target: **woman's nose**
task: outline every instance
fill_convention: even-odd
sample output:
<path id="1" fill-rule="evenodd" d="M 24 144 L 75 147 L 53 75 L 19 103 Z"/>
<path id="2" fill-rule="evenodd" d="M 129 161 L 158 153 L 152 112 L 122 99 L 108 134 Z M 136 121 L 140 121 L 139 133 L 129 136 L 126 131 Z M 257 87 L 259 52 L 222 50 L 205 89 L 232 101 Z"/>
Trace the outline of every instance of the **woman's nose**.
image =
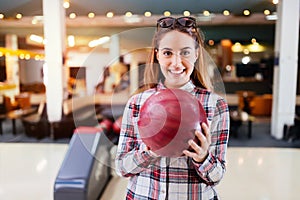
<path id="1" fill-rule="evenodd" d="M 182 61 L 182 59 L 180 55 L 176 54 L 174 54 L 172 61 L 173 64 L 176 65 L 180 64 Z"/>

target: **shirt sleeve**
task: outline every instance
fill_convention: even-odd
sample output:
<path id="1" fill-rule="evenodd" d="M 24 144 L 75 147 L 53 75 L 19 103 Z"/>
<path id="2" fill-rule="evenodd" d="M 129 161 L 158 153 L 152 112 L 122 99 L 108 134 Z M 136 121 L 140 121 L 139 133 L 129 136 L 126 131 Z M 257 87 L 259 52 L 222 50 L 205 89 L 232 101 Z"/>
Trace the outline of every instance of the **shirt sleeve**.
<path id="1" fill-rule="evenodd" d="M 115 162 L 116 168 L 116 172 L 119 176 L 123 176 L 127 177 L 135 175 L 145 170 L 149 167 L 151 163 L 155 162 L 159 158 L 147 150 L 146 146 L 137 135 L 137 131 L 135 131 L 135 127 L 134 123 L 136 123 L 139 112 L 139 106 L 136 102 L 139 97 L 134 95 L 128 102 L 124 110 L 118 146 Z"/>
<path id="2" fill-rule="evenodd" d="M 229 112 L 227 103 L 222 98 L 217 100 L 216 107 L 210 127 L 211 136 L 212 138 L 212 142 L 209 149 L 209 154 L 207 158 L 201 163 L 196 163 L 198 162 L 193 161 L 194 166 L 199 176 L 209 185 L 214 185 L 220 182 L 226 170 L 226 156 L 227 146 L 229 134 Z"/>

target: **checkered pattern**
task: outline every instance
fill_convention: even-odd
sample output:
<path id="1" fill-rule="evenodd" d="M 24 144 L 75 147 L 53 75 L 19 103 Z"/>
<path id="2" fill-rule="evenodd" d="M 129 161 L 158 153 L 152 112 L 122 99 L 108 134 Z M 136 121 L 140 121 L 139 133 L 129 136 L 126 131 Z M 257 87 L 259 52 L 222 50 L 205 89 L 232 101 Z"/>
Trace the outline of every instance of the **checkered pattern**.
<path id="1" fill-rule="evenodd" d="M 157 87 L 138 94 L 131 97 L 127 104 L 124 112 L 118 149 L 116 157 L 116 171 L 121 176 L 130 177 L 127 189 L 127 194 L 126 199 L 131 200 L 160 200 L 164 199 L 177 200 L 214 200 L 219 198 L 214 187 L 221 180 L 226 169 L 225 161 L 229 132 L 229 117 L 228 106 L 223 98 L 204 89 L 196 88 L 191 81 L 180 89 L 188 91 L 199 99 L 205 109 L 210 127 L 212 138 L 212 143 L 209 150 L 209 154 L 205 161 L 201 163 L 195 163 L 192 159 L 185 156 L 176 158 L 158 157 L 148 152 L 145 145 L 140 139 L 137 124 L 140 109 L 146 99 L 158 90 L 166 88 L 160 83 Z"/>

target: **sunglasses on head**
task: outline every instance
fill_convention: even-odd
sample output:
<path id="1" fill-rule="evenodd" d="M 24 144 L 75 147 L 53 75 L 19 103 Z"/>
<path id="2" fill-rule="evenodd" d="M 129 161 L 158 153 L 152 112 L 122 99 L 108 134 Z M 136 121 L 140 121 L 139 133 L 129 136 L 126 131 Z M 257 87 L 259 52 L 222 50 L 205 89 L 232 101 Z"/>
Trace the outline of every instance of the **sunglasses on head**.
<path id="1" fill-rule="evenodd" d="M 157 20 L 157 27 L 166 28 L 168 28 L 174 26 L 176 24 L 181 25 L 179 26 L 190 28 L 190 27 L 195 28 L 196 28 L 196 19 L 192 17 L 181 17 L 177 18 L 169 17 L 164 17 Z"/>

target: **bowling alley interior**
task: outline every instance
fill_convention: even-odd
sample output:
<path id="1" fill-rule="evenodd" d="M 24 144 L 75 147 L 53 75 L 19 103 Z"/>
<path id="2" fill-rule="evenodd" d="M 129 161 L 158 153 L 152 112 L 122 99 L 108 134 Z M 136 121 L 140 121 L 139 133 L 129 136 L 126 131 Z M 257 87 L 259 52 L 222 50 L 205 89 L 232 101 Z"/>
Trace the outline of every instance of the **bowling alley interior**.
<path id="1" fill-rule="evenodd" d="M 230 121 L 226 158 L 226 173 L 216 188 L 222 200 L 292 200 L 299 199 L 298 182 L 300 163 L 300 109 L 299 38 L 300 0 L 213 0 L 162 1 L 158 0 L 105 0 L 101 1 L 85 0 L 26 0 L 22 1 L 2 0 L 0 4 L 0 199 L 11 200 L 27 199 L 60 200 L 72 199 L 77 200 L 120 200 L 125 198 L 128 179 L 117 175 L 114 162 L 118 144 L 124 109 L 130 97 L 139 91 L 143 84 L 144 72 L 152 44 L 152 38 L 157 28 L 157 19 L 164 17 L 194 17 L 197 21 L 197 28 L 203 32 L 204 38 L 205 59 L 210 70 L 215 91 L 224 98 L 228 105 Z"/>

